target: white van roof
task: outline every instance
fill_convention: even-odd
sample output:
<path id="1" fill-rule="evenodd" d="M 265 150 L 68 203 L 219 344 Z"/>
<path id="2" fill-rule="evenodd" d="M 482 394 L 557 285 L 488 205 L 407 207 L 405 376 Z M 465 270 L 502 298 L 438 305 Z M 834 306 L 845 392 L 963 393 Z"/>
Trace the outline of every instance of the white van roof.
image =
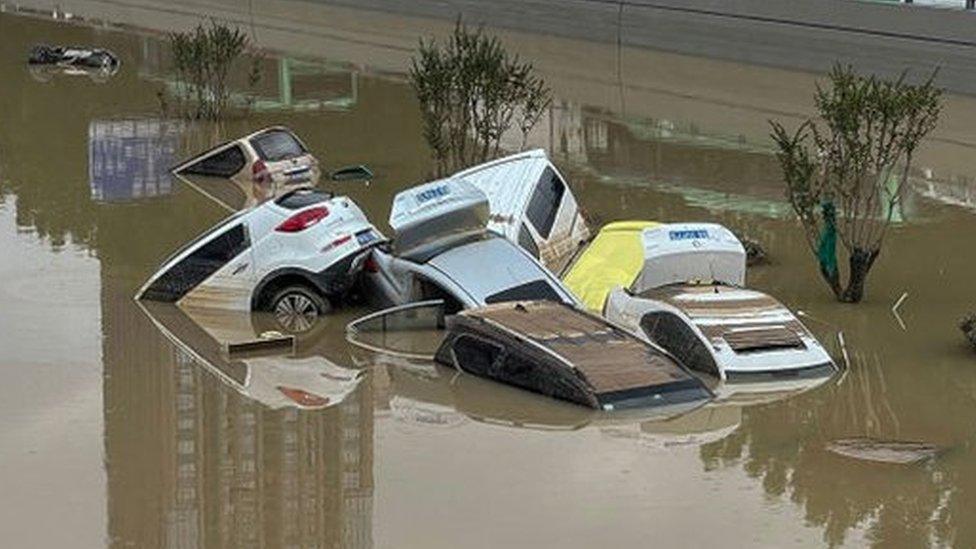
<path id="1" fill-rule="evenodd" d="M 544 149 L 536 149 L 512 155 L 475 166 L 452 176 L 453 178 L 465 180 L 483 191 L 489 198 L 492 217 L 511 217 L 522 214 L 527 197 L 531 193 L 546 167 L 551 164 Z"/>
<path id="2" fill-rule="evenodd" d="M 641 236 L 644 253 L 644 265 L 638 278 L 631 289 L 636 293 L 671 284 L 699 281 L 711 281 L 736 286 L 745 285 L 746 261 L 746 252 L 738 238 L 728 229 L 721 225 L 709 223 L 672 223 L 644 229 Z"/>

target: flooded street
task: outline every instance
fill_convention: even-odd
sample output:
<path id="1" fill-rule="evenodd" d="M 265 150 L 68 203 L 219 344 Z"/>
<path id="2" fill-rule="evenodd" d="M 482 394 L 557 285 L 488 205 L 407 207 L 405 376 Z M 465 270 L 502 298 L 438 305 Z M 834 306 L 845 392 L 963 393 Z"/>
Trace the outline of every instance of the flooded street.
<path id="1" fill-rule="evenodd" d="M 530 138 L 530 146 L 547 148 L 593 219 L 715 220 L 763 243 L 771 263 L 750 268 L 747 282 L 798 311 L 845 371 L 826 384 L 801 394 L 738 392 L 677 416 L 617 417 L 594 413 L 427 363 L 374 355 L 345 342 L 345 324 L 369 310 L 349 307 L 336 312 L 289 360 L 323 361 L 366 374 L 339 405 L 304 411 L 261 394 L 258 363 L 222 360 L 206 346 L 207 322 L 251 336 L 262 331 L 266 318 L 178 319 L 141 307 L 132 297 L 165 257 L 227 213 L 167 173 L 175 162 L 209 145 L 277 123 L 293 128 L 327 169 L 365 163 L 376 175 L 372 183 L 328 182 L 335 192 L 349 195 L 384 232 L 395 192 L 427 180 L 433 170 L 405 65 L 417 32 L 442 31 L 443 22 L 407 28 L 402 44 L 371 60 L 369 44 L 353 42 L 316 55 L 300 42 L 294 53 L 267 47 L 252 113 L 215 126 L 178 122 L 160 114 L 159 92 L 170 83 L 161 35 L 0 12 L 0 300 L 0 464 L 0 527 L 6 547 L 491 547 L 738 546 L 976 547 L 976 359 L 955 324 L 976 306 L 976 154 L 976 100 L 949 95 L 943 122 L 916 164 L 918 170 L 860 305 L 837 304 L 823 282 L 782 191 L 781 172 L 767 136 L 769 117 L 793 120 L 809 112 L 816 75 L 633 50 L 616 65 L 611 50 L 581 62 L 557 61 L 568 40 L 520 35 L 506 36 L 551 82 L 556 101 Z M 24 60 L 33 44 L 51 42 L 109 47 L 123 60 L 120 72 L 103 83 L 84 76 L 31 74 Z M 831 441 L 861 437 L 933 443 L 940 449 L 933 458 L 907 465 L 856 460 L 828 450 Z M 907 293 L 896 317 L 891 306 Z"/>

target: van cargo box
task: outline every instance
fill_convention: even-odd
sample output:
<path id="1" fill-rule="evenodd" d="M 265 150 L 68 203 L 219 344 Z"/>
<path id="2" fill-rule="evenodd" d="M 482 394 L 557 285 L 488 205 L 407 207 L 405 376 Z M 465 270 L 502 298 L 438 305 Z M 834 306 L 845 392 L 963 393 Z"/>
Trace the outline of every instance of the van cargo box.
<path id="1" fill-rule="evenodd" d="M 400 192 L 395 196 L 390 217 L 390 225 L 394 230 L 393 250 L 397 256 L 413 258 L 432 255 L 439 250 L 470 238 L 478 238 L 486 233 L 489 214 L 488 198 L 484 193 L 469 183 L 454 179 L 446 179 L 420 185 Z"/>
<path id="2" fill-rule="evenodd" d="M 744 247 L 730 230 L 720 225 L 709 223 L 676 223 L 647 228 L 642 233 L 642 243 L 644 250 L 644 266 L 636 282 L 632 285 L 631 290 L 637 293 L 653 288 L 692 281 L 713 281 L 734 286 L 741 286 L 745 284 L 746 256 Z"/>

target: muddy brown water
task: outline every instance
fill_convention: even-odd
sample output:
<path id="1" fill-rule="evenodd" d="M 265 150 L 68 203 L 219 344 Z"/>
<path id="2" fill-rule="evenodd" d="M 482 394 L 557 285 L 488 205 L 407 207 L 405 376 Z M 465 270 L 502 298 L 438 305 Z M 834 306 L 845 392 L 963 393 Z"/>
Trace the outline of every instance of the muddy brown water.
<path id="1" fill-rule="evenodd" d="M 263 546 L 419 547 L 660 546 L 976 545 L 976 447 L 976 357 L 954 325 L 975 304 L 976 214 L 963 204 L 974 192 L 972 151 L 958 135 L 929 157 L 936 173 L 953 173 L 952 179 L 918 181 L 905 204 L 860 306 L 836 304 L 816 276 L 814 264 L 781 197 L 776 162 L 759 141 L 726 137 L 742 113 L 711 134 L 707 109 L 668 117 L 652 93 L 628 108 L 661 114 L 636 118 L 561 97 L 534 144 L 550 148 L 585 205 L 599 219 L 718 220 L 763 241 L 772 263 L 750 270 L 749 282 L 810 315 L 809 323 L 842 362 L 835 332 L 843 331 L 850 360 L 848 373 L 804 394 L 741 394 L 683 414 L 633 418 L 600 416 L 418 361 L 381 358 L 351 348 L 343 338 L 343 325 L 366 309 L 343 309 L 298 354 L 368 371 L 365 379 L 343 403 L 316 412 L 269 405 L 263 396 L 236 389 L 200 349 L 162 330 L 131 298 L 164 255 L 223 216 L 213 203 L 162 175 L 163 168 L 214 135 L 212 128 L 161 121 L 156 93 L 166 82 L 161 42 L 152 36 L 0 14 L 0 295 L 0 526 L 5 546 L 222 547 Z M 365 162 L 379 175 L 371 185 L 338 184 L 383 226 L 395 191 L 424 179 L 430 168 L 414 103 L 401 75 L 344 65 L 344 59 L 297 61 L 271 56 L 264 60 L 266 109 L 225 123 L 218 135 L 233 136 L 275 122 L 293 127 L 328 167 Z M 23 66 L 30 45 L 42 41 L 101 44 L 121 54 L 124 70 L 104 83 L 77 76 L 34 77 Z M 830 441 L 860 437 L 930 442 L 946 450 L 923 464 L 903 466 L 846 459 L 826 450 Z M 780 72 L 785 87 L 807 83 L 811 76 Z M 292 77 L 291 108 L 274 83 Z M 889 309 L 907 291 L 898 322 Z M 248 317 L 242 331 L 261 325 Z"/>

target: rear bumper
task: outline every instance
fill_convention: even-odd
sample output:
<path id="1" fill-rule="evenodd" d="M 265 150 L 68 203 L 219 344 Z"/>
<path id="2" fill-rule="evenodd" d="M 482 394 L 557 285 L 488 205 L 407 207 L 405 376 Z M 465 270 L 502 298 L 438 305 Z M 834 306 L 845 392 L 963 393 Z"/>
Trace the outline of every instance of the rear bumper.
<path id="1" fill-rule="evenodd" d="M 337 296 L 345 294 L 354 284 L 357 276 L 361 270 L 367 254 L 380 242 L 378 242 L 359 249 L 345 256 L 325 269 L 311 276 L 312 281 L 323 294 L 329 296 Z"/>
<path id="2" fill-rule="evenodd" d="M 287 267 L 276 270 L 266 275 L 253 291 L 251 305 L 252 310 L 260 310 L 267 305 L 269 285 L 274 285 L 284 277 L 296 277 L 309 284 L 322 295 L 331 298 L 339 298 L 344 296 L 355 283 L 367 255 L 378 243 L 360 248 L 337 260 L 321 271 L 313 272 L 303 268 L 293 267 Z"/>

